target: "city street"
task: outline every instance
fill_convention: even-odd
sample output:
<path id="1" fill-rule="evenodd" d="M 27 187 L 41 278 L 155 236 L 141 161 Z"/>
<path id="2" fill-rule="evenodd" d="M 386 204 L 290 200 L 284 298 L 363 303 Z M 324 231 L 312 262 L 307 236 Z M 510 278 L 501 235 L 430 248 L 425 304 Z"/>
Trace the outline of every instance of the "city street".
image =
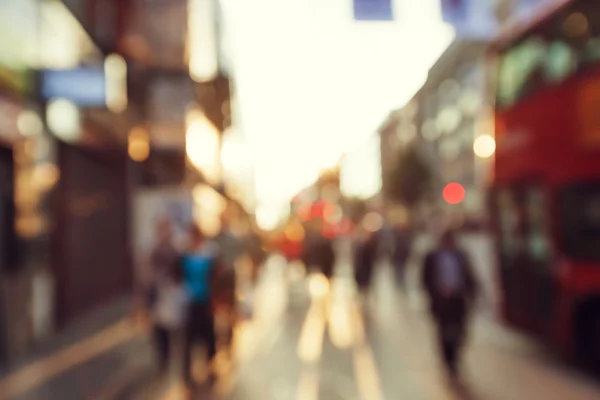
<path id="1" fill-rule="evenodd" d="M 470 345 L 467 352 L 461 389 L 446 383 L 435 356 L 434 338 L 423 310 L 424 303 L 415 289 L 407 297 L 395 292 L 391 272 L 384 265 L 378 270 L 374 291 L 368 300 L 359 301 L 355 293 L 347 260 L 341 260 L 337 278 L 326 296 L 327 285 L 316 276 L 305 280 L 297 270 L 275 257 L 268 263 L 254 299 L 255 313 L 253 320 L 240 325 L 234 365 L 220 357 L 221 376 L 210 394 L 201 388 L 197 399 L 218 398 L 233 400 L 370 400 L 397 399 L 422 400 L 469 399 L 501 400 L 524 399 L 563 400 L 590 400 L 600 398 L 600 385 L 555 359 L 546 351 L 520 336 L 500 327 L 488 317 L 478 317 L 474 323 Z M 176 378 L 166 383 L 153 380 L 151 350 L 144 338 L 127 334 L 121 329 L 108 334 L 105 339 L 117 336 L 112 347 L 98 355 L 82 346 L 80 351 L 93 354 L 80 365 L 74 364 L 62 373 L 50 375 L 36 387 L 9 398 L 21 400 L 46 399 L 120 399 L 163 400 L 180 398 L 181 384 Z M 33 379 L 39 380 L 42 369 L 38 368 Z M 4 380 L 0 387 L 7 387 Z"/>
<path id="2" fill-rule="evenodd" d="M 253 356 L 251 364 L 242 363 L 236 376 L 234 388 L 224 397 L 233 400 L 258 399 L 347 400 L 411 399 L 483 399 L 487 400 L 524 399 L 597 399 L 600 395 L 600 385 L 563 365 L 542 349 L 521 336 L 503 329 L 487 318 L 478 318 L 475 323 L 464 367 L 463 388 L 459 390 L 448 387 L 435 356 L 434 339 L 423 310 L 423 303 L 415 292 L 406 299 L 394 292 L 390 271 L 382 267 L 377 278 L 377 289 L 365 306 L 358 306 L 347 271 L 341 268 L 339 280 L 333 286 L 327 314 L 318 299 L 312 299 L 307 313 L 304 307 L 290 306 L 288 312 L 281 317 L 281 323 L 268 325 L 270 333 Z"/>

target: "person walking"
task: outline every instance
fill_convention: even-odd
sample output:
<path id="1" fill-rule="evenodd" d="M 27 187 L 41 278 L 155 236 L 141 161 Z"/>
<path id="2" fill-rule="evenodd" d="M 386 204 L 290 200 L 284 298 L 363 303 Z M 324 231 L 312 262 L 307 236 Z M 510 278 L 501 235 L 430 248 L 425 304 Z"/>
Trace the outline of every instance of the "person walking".
<path id="1" fill-rule="evenodd" d="M 398 227 L 394 232 L 393 236 L 394 238 L 394 244 L 392 252 L 392 264 L 394 268 L 397 282 L 400 289 L 404 289 L 405 287 L 406 266 L 410 255 L 412 244 L 412 237 L 411 233 L 407 227 Z"/>
<path id="2" fill-rule="evenodd" d="M 321 234 L 320 229 L 322 225 L 319 223 L 310 227 L 302 251 L 302 260 L 308 271 L 317 271 L 321 273 L 329 280 L 333 277 L 335 270 L 336 257 L 333 240 L 325 237 Z"/>
<path id="3" fill-rule="evenodd" d="M 378 253 L 378 243 L 376 235 L 373 233 L 366 233 L 367 236 L 359 238 L 356 244 L 354 257 L 355 271 L 355 279 L 357 286 L 362 294 L 367 294 L 371 285 Z"/>
<path id="4" fill-rule="evenodd" d="M 425 258 L 422 279 L 424 287 L 429 297 L 431 313 L 437 328 L 440 354 L 443 362 L 451 379 L 456 379 L 458 375 L 460 352 L 465 342 L 469 312 L 475 300 L 478 287 L 471 264 L 466 254 L 457 244 L 455 232 L 448 230 L 441 237 L 436 248 L 427 254 Z"/>
<path id="5" fill-rule="evenodd" d="M 215 295 L 215 303 L 217 310 L 217 314 L 224 323 L 224 338 L 227 346 L 231 354 L 233 342 L 234 329 L 238 319 L 237 295 L 238 283 L 238 273 L 237 266 L 244 253 L 243 242 L 234 232 L 231 228 L 228 220 L 222 216 L 221 230 L 215 239 L 219 249 L 222 272 L 215 283 L 214 291 Z"/>
<path id="6" fill-rule="evenodd" d="M 135 316 L 140 316 L 145 329 L 151 329 L 154 340 L 155 350 L 158 356 L 158 365 L 161 372 L 166 368 L 166 360 L 169 355 L 165 355 L 163 334 L 157 330 L 160 330 L 156 320 L 156 312 L 159 301 L 159 289 L 172 274 L 174 269 L 178 268 L 178 262 L 180 254 L 173 242 L 172 225 L 170 219 L 159 219 L 156 225 L 156 241 L 150 256 L 148 268 L 144 270 L 145 273 L 140 277 L 141 281 L 140 292 L 138 299 L 141 299 L 139 304 L 136 304 L 136 312 L 141 303 L 140 313 Z M 157 339 L 160 335 L 161 339 Z"/>
<path id="7" fill-rule="evenodd" d="M 175 267 L 180 256 L 180 253 L 174 243 L 172 223 L 169 219 L 162 219 L 157 222 L 156 234 L 157 239 L 150 257 L 150 293 L 155 293 L 156 286 L 161 279 L 167 275 L 170 275 L 170 269 Z"/>
<path id="8" fill-rule="evenodd" d="M 192 355 L 193 347 L 197 344 L 201 343 L 207 346 L 207 360 L 209 367 L 209 378 L 212 383 L 216 378 L 213 362 L 217 352 L 213 304 L 213 285 L 220 270 L 220 266 L 218 246 L 213 242 L 206 239 L 198 226 L 194 225 L 189 230 L 189 247 L 182 259 L 182 265 L 185 285 L 190 299 L 186 322 L 184 346 L 184 378 L 188 386 L 192 386 L 193 382 L 191 373 Z"/>
<path id="9" fill-rule="evenodd" d="M 182 270 L 178 265 L 174 265 L 167 269 L 160 279 L 155 287 L 156 292 L 153 313 L 153 336 L 155 347 L 157 351 L 158 363 L 161 373 L 166 372 L 171 362 L 172 349 L 184 326 L 187 311 L 188 297 L 187 292 L 183 284 Z"/>

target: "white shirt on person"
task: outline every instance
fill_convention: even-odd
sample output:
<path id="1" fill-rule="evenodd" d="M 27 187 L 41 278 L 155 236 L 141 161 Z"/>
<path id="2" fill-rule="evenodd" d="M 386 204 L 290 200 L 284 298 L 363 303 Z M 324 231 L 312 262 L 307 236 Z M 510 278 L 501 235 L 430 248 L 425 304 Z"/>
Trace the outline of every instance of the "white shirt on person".
<path id="1" fill-rule="evenodd" d="M 164 280 L 158 284 L 157 291 L 157 299 L 154 310 L 155 323 L 159 326 L 166 329 L 173 330 L 179 329 L 184 326 L 187 312 L 187 308 L 189 301 L 189 296 L 184 285 L 172 282 L 173 281 Z"/>

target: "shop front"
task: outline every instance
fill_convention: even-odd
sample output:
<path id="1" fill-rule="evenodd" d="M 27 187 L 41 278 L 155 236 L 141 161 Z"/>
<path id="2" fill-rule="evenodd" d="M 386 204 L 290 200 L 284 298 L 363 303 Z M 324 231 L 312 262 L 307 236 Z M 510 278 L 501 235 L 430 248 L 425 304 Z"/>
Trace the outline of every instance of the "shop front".
<path id="1" fill-rule="evenodd" d="M 18 236 L 16 225 L 18 221 L 18 211 L 15 206 L 18 186 L 15 178 L 18 176 L 24 142 L 19 132 L 19 118 L 25 109 L 14 93 L 0 92 L 0 277 L 0 317 L 0 363 L 12 358 L 15 354 L 22 350 L 28 340 L 30 323 L 28 319 L 27 299 L 30 294 L 29 281 L 23 272 L 23 242 Z"/>
<path id="2" fill-rule="evenodd" d="M 127 157 L 125 149 L 101 148 L 60 142 L 57 149 L 58 164 L 61 175 L 56 191 L 55 228 L 52 235 L 52 250 L 53 270 L 56 281 L 56 316 L 59 325 L 66 324 L 114 297 L 128 292 L 132 283 L 132 271 L 130 267 L 128 227 L 129 216 L 127 179 Z"/>
<path id="3" fill-rule="evenodd" d="M 20 212 L 17 201 L 22 193 L 18 179 L 22 165 L 29 163 L 34 149 L 27 146 L 22 133 L 31 127 L 31 119 L 23 118 L 31 105 L 29 99 L 33 85 L 31 63 L 36 54 L 37 2 L 32 0 L 24 0 L 16 2 L 1 2 L 0 7 L 0 248 L 0 365 L 5 363 L 23 353 L 32 341 L 32 329 L 30 316 L 31 282 L 31 272 L 25 268 L 26 242 L 21 237 L 19 229 L 19 216 Z M 35 210 L 37 205 L 34 201 L 25 205 L 31 210 Z"/>

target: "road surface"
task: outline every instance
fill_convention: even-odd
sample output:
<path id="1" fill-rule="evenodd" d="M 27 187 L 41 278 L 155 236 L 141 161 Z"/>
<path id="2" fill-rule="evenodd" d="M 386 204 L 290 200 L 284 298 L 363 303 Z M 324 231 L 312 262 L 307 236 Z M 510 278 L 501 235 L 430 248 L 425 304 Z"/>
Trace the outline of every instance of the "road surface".
<path id="1" fill-rule="evenodd" d="M 253 299 L 254 313 L 252 320 L 239 325 L 234 362 L 223 356 L 219 358 L 220 378 L 210 393 L 201 387 L 195 399 L 257 400 L 436 400 L 459 399 L 496 400 L 593 400 L 600 398 L 600 386 L 597 381 L 555 359 L 550 352 L 519 335 L 501 327 L 487 313 L 474 319 L 464 362 L 461 387 L 448 385 L 436 357 L 433 335 L 421 296 L 415 289 L 404 295 L 396 291 L 390 270 L 384 264 L 378 269 L 372 294 L 366 299 L 359 298 L 354 289 L 348 259 L 341 256 L 336 278 L 329 288 L 316 276 L 307 277 L 275 256 L 269 261 Z M 21 381 L 29 383 L 5 398 L 17 400 L 123 399 L 156 400 L 179 399 L 182 393 L 176 370 L 167 381 L 157 381 L 152 374 L 152 354 L 147 340 L 137 334 L 127 335 L 121 330 L 93 343 L 105 343 L 118 334 L 124 337 L 104 351 L 89 352 L 90 340 L 80 345 L 79 352 L 88 352 L 91 356 L 57 369 L 56 359 L 46 367 L 22 372 Z M 17 380 L 13 375 L 0 382 L 0 389 L 7 388 L 7 380 Z M 55 357 L 63 363 L 71 359 L 58 353 Z M 197 374 L 202 375 L 202 366 L 199 362 Z"/>

